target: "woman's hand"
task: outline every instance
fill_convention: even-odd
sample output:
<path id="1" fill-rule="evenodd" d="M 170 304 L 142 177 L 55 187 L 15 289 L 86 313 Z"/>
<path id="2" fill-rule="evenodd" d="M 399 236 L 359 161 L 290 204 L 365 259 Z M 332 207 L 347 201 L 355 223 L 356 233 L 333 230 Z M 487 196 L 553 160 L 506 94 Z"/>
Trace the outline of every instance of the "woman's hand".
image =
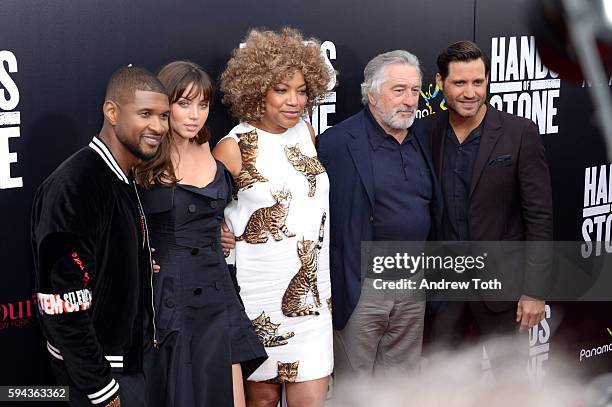
<path id="1" fill-rule="evenodd" d="M 221 245 L 225 258 L 229 255 L 230 251 L 235 248 L 235 236 L 230 230 L 223 219 L 221 222 Z"/>

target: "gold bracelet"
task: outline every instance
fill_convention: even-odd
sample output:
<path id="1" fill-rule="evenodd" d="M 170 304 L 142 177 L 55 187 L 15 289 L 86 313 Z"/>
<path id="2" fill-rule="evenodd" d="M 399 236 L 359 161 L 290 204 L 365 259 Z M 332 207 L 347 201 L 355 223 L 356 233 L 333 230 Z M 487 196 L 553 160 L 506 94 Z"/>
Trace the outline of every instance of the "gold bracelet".
<path id="1" fill-rule="evenodd" d="M 117 400 L 119 399 L 119 395 L 117 395 L 112 401 L 108 403 L 105 407 L 112 407 Z"/>

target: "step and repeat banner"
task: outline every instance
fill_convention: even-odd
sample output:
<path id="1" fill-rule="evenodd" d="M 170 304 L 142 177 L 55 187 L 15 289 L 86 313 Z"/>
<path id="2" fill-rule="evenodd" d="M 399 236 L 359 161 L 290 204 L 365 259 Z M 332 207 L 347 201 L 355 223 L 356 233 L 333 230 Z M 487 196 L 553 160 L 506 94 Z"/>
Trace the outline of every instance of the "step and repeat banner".
<path id="1" fill-rule="evenodd" d="M 609 239 L 612 217 L 609 222 L 612 175 L 603 140 L 595 126 L 587 86 L 566 82 L 540 62 L 536 49 L 537 39 L 531 33 L 524 14 L 526 0 L 386 0 L 380 3 L 366 0 L 311 2 L 293 0 L 256 2 L 236 0 L 181 0 L 177 2 L 154 2 L 142 0 L 73 1 L 3 0 L 0 6 L 0 167 L 0 256 L 2 260 L 0 292 L 0 359 L 3 367 L 0 384 L 52 384 L 44 344 L 37 325 L 29 231 L 30 204 L 37 186 L 60 162 L 88 142 L 102 126 L 102 105 L 106 83 L 113 70 L 130 63 L 153 70 L 172 60 L 187 59 L 200 64 L 218 79 L 233 49 L 239 45 L 249 28 L 293 26 L 321 41 L 321 50 L 337 74 L 335 88 L 310 119 L 319 133 L 360 110 L 360 86 L 364 65 L 376 54 L 395 49 L 408 49 L 421 59 L 424 74 L 419 118 L 444 110 L 444 98 L 435 85 L 435 56 L 449 43 L 463 39 L 475 40 L 492 58 L 490 101 L 497 108 L 532 119 L 538 126 L 547 150 L 553 181 L 556 240 L 592 241 Z M 586 376 L 609 370 L 612 355 L 606 355 L 612 339 L 612 307 L 605 303 L 560 303 L 547 305 L 546 320 L 529 332 L 530 374 L 537 378 L 545 375 L 548 362 L 557 355 L 567 355 Z M 215 142 L 235 125 L 216 96 L 208 123 Z"/>
<path id="2" fill-rule="evenodd" d="M 545 146 L 551 174 L 554 210 L 554 237 L 556 241 L 592 242 L 611 241 L 610 237 L 612 217 L 608 220 L 611 178 L 606 176 L 612 157 L 606 158 L 605 141 L 597 127 L 587 84 L 568 81 L 560 78 L 557 73 L 542 64 L 536 49 L 537 40 L 526 21 L 531 5 L 528 1 L 481 0 L 476 2 L 475 13 L 474 39 L 491 58 L 491 69 L 489 95 L 491 104 L 501 110 L 531 119 L 537 124 Z M 544 378 L 549 364 L 557 358 L 566 357 L 576 372 L 586 378 L 612 370 L 612 321 L 612 303 L 598 302 L 565 302 L 547 304 L 545 320 L 529 333 L 529 371 L 535 380 Z M 588 273 L 612 273 L 612 268 L 605 264 L 605 250 L 585 247 L 580 253 L 566 253 Z M 565 269 L 566 265 L 556 261 L 557 271 Z"/>

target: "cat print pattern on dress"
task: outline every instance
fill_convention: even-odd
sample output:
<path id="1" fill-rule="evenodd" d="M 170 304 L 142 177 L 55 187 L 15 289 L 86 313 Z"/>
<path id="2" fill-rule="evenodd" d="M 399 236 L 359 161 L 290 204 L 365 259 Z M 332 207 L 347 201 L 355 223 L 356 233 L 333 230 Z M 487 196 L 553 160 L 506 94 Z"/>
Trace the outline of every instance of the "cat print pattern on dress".
<path id="1" fill-rule="evenodd" d="M 293 147 L 285 146 L 285 153 L 288 160 L 294 168 L 294 169 L 306 176 L 309 186 L 308 196 L 313 197 L 316 192 L 316 176 L 326 172 L 324 168 L 316 156 L 310 157 L 303 154 L 299 148 L 299 144 L 297 144 Z"/>
<path id="2" fill-rule="evenodd" d="M 291 280 L 283 296 L 281 308 L 284 315 L 288 317 L 293 317 L 311 315 L 319 315 L 319 312 L 312 309 L 312 306 L 306 305 L 306 299 L 309 292 L 312 292 L 315 302 L 314 307 L 319 308 L 321 304 L 317 283 L 318 259 L 319 253 L 322 247 L 324 238 L 324 226 L 326 218 L 326 213 L 323 213 L 320 227 L 318 240 L 298 240 L 297 245 L 297 252 L 302 265 L 299 270 Z"/>
<path id="3" fill-rule="evenodd" d="M 287 383 L 293 383 L 296 381 L 298 374 L 299 361 L 293 362 L 285 363 L 278 361 L 277 364 L 277 376 L 272 379 L 266 380 L 267 383 L 280 383 L 278 384 Z"/>
<path id="4" fill-rule="evenodd" d="M 296 235 L 289 231 L 285 223 L 287 217 L 292 196 L 290 190 L 284 188 L 279 191 L 271 193 L 277 203 L 269 207 L 259 208 L 252 213 L 248 221 L 244 231 L 240 236 L 236 237 L 236 241 L 245 241 L 252 244 L 264 243 L 268 241 L 268 234 L 272 235 L 276 241 L 282 240 L 281 231 L 288 237 L 293 237 Z"/>
<path id="5" fill-rule="evenodd" d="M 249 189 L 255 182 L 268 182 L 267 178 L 260 174 L 255 165 L 257 157 L 259 153 L 258 148 L 258 135 L 255 129 L 249 132 L 238 134 L 238 144 L 241 154 L 242 166 L 239 174 L 235 179 L 236 185 L 238 190 L 242 190 Z"/>
<path id="6" fill-rule="evenodd" d="M 279 335 L 278 332 L 278 328 L 281 324 L 276 324 L 271 322 L 270 317 L 266 316 L 265 311 L 261 311 L 263 312 L 256 318 L 251 321 L 255 331 L 265 348 L 266 347 L 273 347 L 285 345 L 288 343 L 288 339 L 292 338 L 295 335 L 294 332 L 289 332 Z"/>

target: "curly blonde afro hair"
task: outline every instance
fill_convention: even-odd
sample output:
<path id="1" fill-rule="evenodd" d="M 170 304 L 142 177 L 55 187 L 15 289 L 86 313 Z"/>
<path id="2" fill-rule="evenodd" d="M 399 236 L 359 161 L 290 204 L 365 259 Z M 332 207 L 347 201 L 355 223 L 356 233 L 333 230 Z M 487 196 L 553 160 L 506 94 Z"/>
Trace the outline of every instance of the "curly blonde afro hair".
<path id="1" fill-rule="evenodd" d="M 222 102 L 229 107 L 230 112 L 234 117 L 242 122 L 258 122 L 264 114 L 264 106 L 263 101 L 267 92 L 272 86 L 292 77 L 297 69 L 303 74 L 307 89 L 307 98 L 306 108 L 309 113 L 313 107 L 322 100 L 328 91 L 327 86 L 330 80 L 330 71 L 320 51 L 320 44 L 318 40 L 311 38 L 305 41 L 300 32 L 291 28 L 283 28 L 279 32 L 269 31 L 251 30 L 246 37 L 244 47 L 235 49 L 232 56 L 221 76 L 220 89 L 223 94 Z"/>

